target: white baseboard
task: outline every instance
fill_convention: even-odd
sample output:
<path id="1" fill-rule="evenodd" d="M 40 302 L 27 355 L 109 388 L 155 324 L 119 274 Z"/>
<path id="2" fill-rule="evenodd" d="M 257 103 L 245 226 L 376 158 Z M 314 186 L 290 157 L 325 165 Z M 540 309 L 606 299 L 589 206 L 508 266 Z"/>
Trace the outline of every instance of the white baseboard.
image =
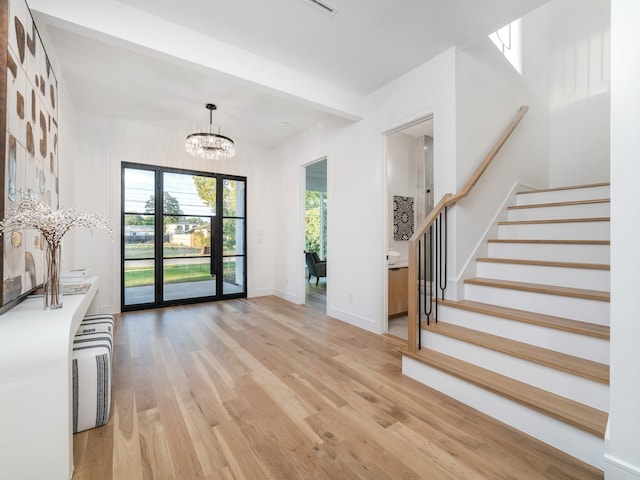
<path id="1" fill-rule="evenodd" d="M 263 289 L 259 290 L 252 290 L 247 293 L 248 298 L 252 298 L 266 296 L 272 296 L 277 294 L 271 289 Z"/>
<path id="2" fill-rule="evenodd" d="M 271 293 L 274 295 L 285 300 L 295 304 L 300 304 L 296 296 L 284 291 L 279 290 L 275 290 Z"/>
<path id="3" fill-rule="evenodd" d="M 382 334 L 382 326 L 370 319 L 364 318 L 339 309 L 331 308 L 327 307 L 327 315 L 365 330 L 378 334 Z"/>
<path id="4" fill-rule="evenodd" d="M 640 480 L 640 466 L 633 465 L 625 461 L 607 453 L 605 453 L 605 464 L 604 468 L 606 480 Z"/>

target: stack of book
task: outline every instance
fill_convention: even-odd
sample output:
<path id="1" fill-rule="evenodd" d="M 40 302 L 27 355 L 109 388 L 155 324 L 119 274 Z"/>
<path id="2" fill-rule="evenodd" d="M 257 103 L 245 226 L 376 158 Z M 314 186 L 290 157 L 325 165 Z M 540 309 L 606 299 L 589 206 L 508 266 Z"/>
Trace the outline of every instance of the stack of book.
<path id="1" fill-rule="evenodd" d="M 90 269 L 73 269 L 75 270 L 63 271 L 61 275 L 61 282 L 64 284 L 72 284 L 85 282 L 91 274 Z"/>

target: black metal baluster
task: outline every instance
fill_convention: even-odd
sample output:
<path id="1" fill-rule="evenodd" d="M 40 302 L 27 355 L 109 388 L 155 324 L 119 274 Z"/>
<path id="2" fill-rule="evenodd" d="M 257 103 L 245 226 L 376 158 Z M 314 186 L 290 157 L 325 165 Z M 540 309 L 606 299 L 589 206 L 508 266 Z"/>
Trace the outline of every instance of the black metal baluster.
<path id="1" fill-rule="evenodd" d="M 444 293 L 446 289 L 447 283 L 447 237 L 448 233 L 447 222 L 447 206 L 445 206 L 444 211 L 444 223 L 441 227 L 441 236 L 444 230 L 444 243 L 441 237 L 441 256 L 444 255 L 444 261 L 443 266 L 441 269 L 441 275 L 439 280 L 439 284 L 442 294 L 442 298 L 444 301 Z"/>
<path id="2" fill-rule="evenodd" d="M 439 270 L 440 266 L 438 261 L 439 257 L 439 253 L 440 247 L 438 239 L 439 239 L 439 229 L 441 229 L 441 225 L 439 225 L 439 217 L 434 220 L 435 231 L 434 235 L 435 239 L 434 252 L 434 277 L 431 282 L 429 286 L 430 290 L 433 289 L 434 297 L 435 308 L 434 317 L 436 324 L 438 321 L 438 305 L 437 284 L 437 280 L 439 277 Z"/>
<path id="3" fill-rule="evenodd" d="M 417 332 L 418 340 L 418 349 L 421 350 L 421 336 L 422 314 L 422 309 L 420 291 L 420 280 L 422 276 L 422 259 L 421 261 L 423 244 L 426 240 L 426 232 L 422 239 L 418 241 L 418 281 L 416 286 L 418 295 L 417 303 L 418 317 L 418 328 Z"/>

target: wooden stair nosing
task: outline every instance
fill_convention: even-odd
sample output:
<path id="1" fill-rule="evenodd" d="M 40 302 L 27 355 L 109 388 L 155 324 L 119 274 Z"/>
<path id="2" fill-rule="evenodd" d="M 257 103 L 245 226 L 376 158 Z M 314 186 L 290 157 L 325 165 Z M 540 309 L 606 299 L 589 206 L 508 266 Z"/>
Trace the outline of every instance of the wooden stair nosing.
<path id="1" fill-rule="evenodd" d="M 504 397 L 557 419 L 600 438 L 604 438 L 608 414 L 594 408 L 510 378 L 438 352 L 423 350 L 417 353 L 404 351 L 403 355 L 425 364 Z"/>
<path id="2" fill-rule="evenodd" d="M 442 322 L 434 322 L 429 325 L 424 325 L 423 329 L 429 331 L 515 357 L 578 376 L 607 385 L 609 384 L 609 366 L 604 364 L 536 346 L 506 338 L 460 326 Z"/>
<path id="3" fill-rule="evenodd" d="M 504 243 L 527 244 L 552 244 L 575 245 L 610 245 L 610 240 L 571 240 L 549 239 L 489 239 L 488 242 L 491 243 Z"/>
<path id="4" fill-rule="evenodd" d="M 451 307 L 520 322 L 592 337 L 606 340 L 610 340 L 610 329 L 608 326 L 586 322 L 533 312 L 504 307 L 467 300 L 452 301 L 448 300 L 439 300 L 439 304 Z"/>
<path id="5" fill-rule="evenodd" d="M 510 259 L 494 257 L 480 257 L 475 260 L 479 262 L 491 263 L 514 264 L 521 265 L 542 266 L 566 268 L 573 268 L 597 270 L 610 270 L 610 265 L 605 264 L 570 262 L 548 261 L 535 260 L 517 259 Z"/>
<path id="6" fill-rule="evenodd" d="M 560 187 L 556 187 L 541 189 L 536 189 L 517 192 L 518 195 L 522 194 L 541 193 L 559 191 L 564 191 L 580 189 L 606 186 L 610 186 L 610 182 L 598 182 L 600 183 L 587 184 L 571 186 Z"/>
<path id="7" fill-rule="evenodd" d="M 610 222 L 610 217 L 594 217 L 590 218 L 574 218 L 556 219 L 534 220 L 501 221 L 497 223 L 499 226 L 520 225 L 548 224 L 573 223 L 585 223 L 606 222 Z"/>
<path id="8" fill-rule="evenodd" d="M 580 200 L 560 202 L 554 202 L 537 204 L 521 205 L 516 205 L 508 206 L 506 210 L 519 210 L 537 208 L 557 207 L 566 206 L 570 206 L 587 205 L 605 203 L 610 203 L 610 198 L 600 198 L 602 199 Z"/>
<path id="9" fill-rule="evenodd" d="M 554 286 L 550 285 L 521 282 L 476 277 L 463 280 L 465 284 L 469 284 L 522 291 L 584 299 L 607 302 L 610 302 L 610 293 L 603 291 Z"/>

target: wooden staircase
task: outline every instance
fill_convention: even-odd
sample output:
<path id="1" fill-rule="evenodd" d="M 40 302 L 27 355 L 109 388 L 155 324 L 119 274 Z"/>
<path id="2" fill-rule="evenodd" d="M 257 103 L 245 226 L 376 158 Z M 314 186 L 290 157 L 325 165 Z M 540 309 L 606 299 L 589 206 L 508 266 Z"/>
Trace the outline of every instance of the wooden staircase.
<path id="1" fill-rule="evenodd" d="M 609 184 L 592 185 L 518 193 L 515 205 L 508 208 L 507 221 L 498 223 L 498 239 L 488 241 L 488 256 L 476 259 L 476 277 L 465 279 L 464 300 L 439 302 L 438 323 L 424 324 L 421 332 L 422 349 L 415 353 L 406 352 L 403 358 L 403 373 L 507 423 L 590 464 L 602 469 L 604 460 L 604 439 L 609 405 Z"/>

